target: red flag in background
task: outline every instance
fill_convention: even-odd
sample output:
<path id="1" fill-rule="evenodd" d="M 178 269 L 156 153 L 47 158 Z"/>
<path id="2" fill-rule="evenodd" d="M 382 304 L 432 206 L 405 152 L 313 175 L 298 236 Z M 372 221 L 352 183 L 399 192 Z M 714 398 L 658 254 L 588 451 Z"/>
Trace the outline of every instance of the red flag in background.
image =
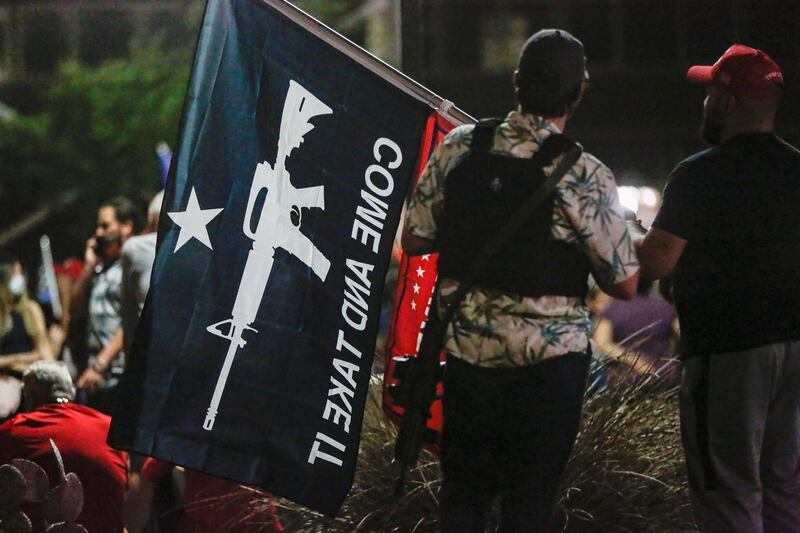
<path id="1" fill-rule="evenodd" d="M 419 256 L 407 256 L 401 253 L 398 277 L 393 300 L 392 321 L 386 344 L 386 367 L 384 376 L 383 401 L 383 409 L 388 418 L 398 425 L 402 419 L 403 408 L 396 404 L 391 391 L 398 384 L 404 360 L 416 357 L 436 281 L 438 254 L 430 254 Z M 428 120 L 415 176 L 415 183 L 419 178 L 435 148 L 444 137 L 454 126 L 435 112 Z M 425 447 L 437 453 L 442 424 L 442 408 L 441 403 L 442 383 L 437 384 L 437 398 L 430 409 L 432 415 L 427 424 L 430 433 L 425 439 Z M 444 361 L 444 351 L 441 356 Z"/>

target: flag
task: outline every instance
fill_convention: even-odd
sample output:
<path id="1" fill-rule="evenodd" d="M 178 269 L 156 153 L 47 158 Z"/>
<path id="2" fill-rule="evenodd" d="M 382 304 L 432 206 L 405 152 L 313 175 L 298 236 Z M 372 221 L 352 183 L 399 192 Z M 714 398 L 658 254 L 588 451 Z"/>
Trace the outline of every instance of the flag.
<path id="1" fill-rule="evenodd" d="M 165 186 L 168 178 L 172 156 L 172 152 L 168 144 L 162 141 L 157 144 L 155 148 L 159 176 L 162 188 Z"/>
<path id="2" fill-rule="evenodd" d="M 419 159 L 422 133 L 433 108 L 426 100 L 401 89 L 285 14 L 283 2 L 251 0 L 209 0 L 205 11 L 179 137 L 167 186 L 150 289 L 131 351 L 109 437 L 110 445 L 246 484 L 255 485 L 331 516 L 337 512 L 352 483 L 380 313 L 381 295 L 402 204 Z"/>
<path id="3" fill-rule="evenodd" d="M 402 420 L 403 408 L 396 403 L 393 389 L 400 384 L 403 367 L 416 357 L 426 322 L 437 277 L 438 254 L 427 254 L 419 256 L 409 256 L 402 254 L 400 261 L 397 284 L 394 292 L 391 324 L 386 344 L 386 368 L 384 376 L 382 402 L 384 414 L 397 425 Z M 428 160 L 437 146 L 454 125 L 440 116 L 431 116 L 426 126 L 419 165 L 415 174 L 415 182 L 422 173 Z M 441 400 L 442 388 L 441 382 L 437 387 L 437 398 L 431 406 L 431 417 L 427 422 L 428 433 L 425 437 L 424 446 L 434 452 L 438 452 L 439 440 L 443 421 Z M 443 352 L 440 359 L 444 361 L 445 356 Z"/>

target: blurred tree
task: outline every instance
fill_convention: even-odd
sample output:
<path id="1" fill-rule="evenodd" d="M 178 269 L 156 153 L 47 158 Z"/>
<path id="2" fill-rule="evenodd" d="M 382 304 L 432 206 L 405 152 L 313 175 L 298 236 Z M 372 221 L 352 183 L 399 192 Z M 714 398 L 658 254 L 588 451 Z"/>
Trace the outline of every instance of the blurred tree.
<path id="1" fill-rule="evenodd" d="M 176 136 L 190 65 L 190 51 L 177 49 L 164 50 L 159 46 L 147 46 L 139 49 L 127 60 L 115 60 L 94 68 L 72 62 L 61 65 L 59 79 L 47 94 L 43 111 L 39 115 L 17 118 L 0 124 L 0 168 L 7 169 L 0 179 L 0 227 L 5 230 L 25 216 L 58 202 L 64 195 L 78 193 L 78 199 L 72 206 L 52 216 L 35 235 L 26 235 L 16 247 L 28 248 L 25 241 L 38 239 L 40 232 L 50 232 L 57 256 L 80 254 L 82 244 L 91 233 L 97 204 L 120 193 L 143 204 L 160 188 L 154 146 L 159 141 L 173 142 Z"/>
<path id="2" fill-rule="evenodd" d="M 30 116 L 17 116 L 0 124 L 0 252 L 12 250 L 32 266 L 38 263 L 38 238 L 43 233 L 50 234 L 56 261 L 71 255 L 81 256 L 85 240 L 90 236 L 99 203 L 120 193 L 144 205 L 160 187 L 154 146 L 162 140 L 174 146 L 192 61 L 192 53 L 202 16 L 203 2 L 194 2 L 186 12 L 183 21 L 157 28 L 144 37 L 129 43 L 130 55 L 125 58 L 115 59 L 94 67 L 74 62 L 62 63 L 56 80 L 46 93 L 41 113 Z M 362 0 L 300 0 L 296 5 L 333 26 Z M 43 219 L 42 214 L 74 198 L 68 206 L 46 216 L 46 220 L 32 230 L 20 221 Z"/>
<path id="3" fill-rule="evenodd" d="M 103 197 L 113 194 L 125 194 L 133 198 L 143 193 L 150 194 L 159 188 L 154 146 L 161 140 L 173 141 L 176 135 L 189 72 L 189 59 L 182 53 L 168 53 L 152 48 L 138 53 L 126 61 L 116 60 L 93 69 L 74 63 L 67 63 L 62 68 L 60 81 L 49 94 L 46 105 L 49 139 L 63 153 L 74 159 L 69 166 L 83 169 L 83 176 L 64 176 L 65 184 L 86 189 L 103 188 L 95 193 Z"/>

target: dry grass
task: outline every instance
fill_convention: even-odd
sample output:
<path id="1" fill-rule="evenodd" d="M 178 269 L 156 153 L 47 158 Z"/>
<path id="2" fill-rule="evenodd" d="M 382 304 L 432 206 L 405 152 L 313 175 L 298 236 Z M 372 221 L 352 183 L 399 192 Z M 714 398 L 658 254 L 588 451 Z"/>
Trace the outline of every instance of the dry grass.
<path id="1" fill-rule="evenodd" d="M 590 396 L 585 405 L 582 427 L 564 476 L 562 495 L 557 504 L 567 532 L 682 532 L 694 530 L 684 476 L 677 409 L 677 389 L 653 375 L 611 386 Z M 394 496 L 395 470 L 391 462 L 396 431 L 380 412 L 379 387 L 375 386 L 368 401 L 355 484 L 336 520 L 327 518 L 285 501 L 278 501 L 280 517 L 287 531 L 320 532 L 366 531 L 385 532 L 421 532 L 436 531 L 437 492 L 440 484 L 436 457 L 423 452 L 420 466 L 411 473 L 405 497 Z"/>
<path id="2" fill-rule="evenodd" d="M 565 518 L 565 531 L 573 532 L 676 532 L 693 531 L 694 525 L 689 504 L 681 445 L 678 412 L 677 386 L 665 382 L 655 375 L 623 381 L 589 397 L 585 404 L 581 430 L 563 477 L 563 488 L 559 506 Z"/>
<path id="3" fill-rule="evenodd" d="M 402 532 L 436 532 L 437 494 L 441 482 L 437 458 L 426 451 L 422 452 L 419 465 L 408 475 L 405 496 L 395 497 L 394 490 L 397 472 L 392 462 L 397 431 L 381 412 L 379 384 L 373 383 L 367 402 L 355 481 L 354 485 L 336 519 L 327 518 L 285 501 L 279 503 L 281 519 L 288 531 L 323 533 L 359 531 Z"/>

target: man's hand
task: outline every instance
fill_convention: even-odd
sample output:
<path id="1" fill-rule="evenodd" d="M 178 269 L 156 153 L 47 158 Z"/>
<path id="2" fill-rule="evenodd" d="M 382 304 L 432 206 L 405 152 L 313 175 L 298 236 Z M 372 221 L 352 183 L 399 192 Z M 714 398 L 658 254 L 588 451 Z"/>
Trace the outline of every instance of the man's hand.
<path id="1" fill-rule="evenodd" d="M 417 236 L 408 232 L 403 232 L 401 242 L 404 253 L 409 256 L 414 256 L 437 252 L 436 240 L 428 239 Z"/>
<path id="2" fill-rule="evenodd" d="M 87 368 L 78 379 L 76 384 L 78 388 L 84 389 L 89 392 L 93 392 L 105 381 L 103 375 L 92 368 Z"/>
<path id="3" fill-rule="evenodd" d="M 666 301 L 670 303 L 674 303 L 673 290 L 672 275 L 662 278 L 659 282 L 659 292 Z"/>
<path id="4" fill-rule="evenodd" d="M 84 259 L 86 266 L 93 268 L 98 264 L 98 257 L 96 251 L 96 246 L 97 242 L 94 236 L 87 240 L 85 252 Z"/>

